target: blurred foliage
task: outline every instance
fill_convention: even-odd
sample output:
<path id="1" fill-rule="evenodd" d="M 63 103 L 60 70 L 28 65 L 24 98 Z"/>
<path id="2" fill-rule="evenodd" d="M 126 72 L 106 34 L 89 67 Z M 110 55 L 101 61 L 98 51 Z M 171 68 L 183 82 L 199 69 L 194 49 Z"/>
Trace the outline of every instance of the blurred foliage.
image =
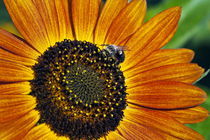
<path id="1" fill-rule="evenodd" d="M 8 13 L 3 2 L 3 0 L 0 0 L 0 27 L 8 31 L 17 35 L 19 35 L 19 34 L 14 25 L 12 22 L 11 18 L 10 18 Z"/>
<path id="2" fill-rule="evenodd" d="M 147 0 L 148 6 L 148 10 L 146 18 L 146 21 L 160 12 L 166 9 L 176 6 L 182 6 L 182 14 L 181 19 L 179 23 L 179 27 L 173 39 L 167 44 L 165 48 L 180 48 L 182 47 L 192 49 L 197 53 L 193 62 L 197 63 L 206 69 L 210 69 L 210 11 L 210 0 Z M 3 0 L 0 0 L 0 27 L 5 29 L 13 33 L 18 34 L 17 30 L 15 28 L 12 23 L 10 18 L 3 3 Z M 210 118 L 200 123 L 187 125 L 200 133 L 205 136 L 206 140 L 210 140 Z M 210 74 L 198 82 L 199 86 L 203 89 L 210 95 Z M 209 97 L 205 103 L 202 106 L 210 110 L 210 98 Z"/>
<path id="3" fill-rule="evenodd" d="M 2 22 L 11 22 L 10 18 L 9 17 L 8 13 L 4 5 L 3 0 L 0 0 L 0 20 L 1 18 L 0 24 L 2 24 Z"/>

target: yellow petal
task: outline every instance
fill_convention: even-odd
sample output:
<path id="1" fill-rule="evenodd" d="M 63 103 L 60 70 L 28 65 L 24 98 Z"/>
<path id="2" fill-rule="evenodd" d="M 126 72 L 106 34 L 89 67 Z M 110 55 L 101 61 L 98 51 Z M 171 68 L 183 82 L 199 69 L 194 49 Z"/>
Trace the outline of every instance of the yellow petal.
<path id="1" fill-rule="evenodd" d="M 49 137 L 51 131 L 50 129 L 45 123 L 41 124 L 37 126 L 36 126 L 30 130 L 24 138 L 24 140 L 44 140 L 44 137 L 46 140 L 50 140 L 45 138 Z M 56 138 L 55 136 L 54 139 Z"/>
<path id="2" fill-rule="evenodd" d="M 20 56 L 33 59 L 37 59 L 40 54 L 41 53 L 39 53 L 29 45 L 22 39 L 2 29 L 0 29 L 0 46 L 4 49 L 10 52 Z"/>
<path id="3" fill-rule="evenodd" d="M 95 31 L 95 38 L 94 42 L 97 44 L 104 44 L 105 38 L 109 28 L 113 20 L 115 19 L 118 14 L 125 6 L 128 2 L 127 0 L 107 0 L 103 8 L 97 24 Z"/>
<path id="4" fill-rule="evenodd" d="M 159 14 L 150 20 L 141 27 L 135 34 L 130 37 L 128 41 L 125 45 L 129 51 L 126 51 L 126 59 L 122 66 L 126 70 L 131 68 L 135 66 L 141 62 L 149 55 L 154 51 L 159 49 L 164 46 L 165 43 L 166 45 L 166 40 L 169 41 L 173 35 L 174 34 L 174 30 L 176 30 L 177 26 L 180 16 L 181 9 L 178 7 L 174 7 L 176 8 L 171 8 Z M 162 43 L 165 42 L 164 44 Z"/>
<path id="5" fill-rule="evenodd" d="M 39 115 L 38 112 L 33 110 L 34 111 L 32 111 L 28 113 L 24 116 L 19 118 L 19 119 L 4 123 L 0 123 L 0 139 L 3 140 L 18 140 L 23 138 L 28 132 L 36 123 L 39 119 Z"/>
<path id="6" fill-rule="evenodd" d="M 57 139 L 55 140 L 68 140 L 70 139 L 64 136 L 57 136 Z"/>
<path id="7" fill-rule="evenodd" d="M 15 83 L 1 84 L 0 85 L 0 94 L 5 95 L 12 95 L 16 94 L 14 95 L 23 94 L 29 94 L 31 91 L 31 87 L 29 82 L 19 82 Z"/>
<path id="8" fill-rule="evenodd" d="M 122 9 L 118 15 L 114 20 L 111 25 L 109 29 L 105 43 L 106 44 L 113 44 L 118 45 L 124 40 L 134 33 L 142 24 L 146 11 L 146 0 L 132 0 L 126 7 Z"/>
<path id="9" fill-rule="evenodd" d="M 35 98 L 29 95 L 1 95 L 0 98 L 1 102 L 0 103 L 0 123 L 7 122 L 18 118 L 24 115 L 30 111 L 35 108 L 36 104 L 36 102 Z"/>
<path id="10" fill-rule="evenodd" d="M 107 135 L 105 140 L 127 140 L 125 138 L 116 131 L 112 132 L 111 132 Z"/>
<path id="11" fill-rule="evenodd" d="M 136 87 L 128 89 L 127 91 L 129 94 L 127 98 L 128 98 L 128 102 L 147 107 L 151 108 L 162 109 L 171 109 L 186 108 L 196 106 L 202 103 L 206 100 L 207 96 L 205 92 L 199 88 L 195 86 L 179 82 L 169 81 L 156 81 L 154 82 L 147 83 Z"/>
<path id="12" fill-rule="evenodd" d="M 148 71 L 138 72 L 132 73 L 131 77 L 125 77 L 127 78 L 126 82 L 128 86 L 128 88 L 136 87 L 136 86 L 150 82 L 164 80 L 176 81 L 180 82 L 189 83 L 189 84 L 193 83 L 198 79 L 200 78 L 204 71 L 204 69 L 203 69 L 196 64 L 185 64 L 181 63 L 183 64 L 175 64 L 162 66 L 160 67 L 147 70 Z M 142 71 L 138 69 L 137 69 L 137 71 Z"/>
<path id="13" fill-rule="evenodd" d="M 77 40 L 93 42 L 93 32 L 96 25 L 99 13 L 99 8 L 101 1 L 97 0 L 72 0 L 72 14 L 73 22 L 75 33 L 76 38 Z"/>
<path id="14" fill-rule="evenodd" d="M 3 82 L 10 82 L 25 81 L 32 80 L 34 76 L 33 75 L 33 71 L 29 68 L 22 65 L 20 65 L 13 63 L 1 60 L 0 61 L 0 81 Z"/>

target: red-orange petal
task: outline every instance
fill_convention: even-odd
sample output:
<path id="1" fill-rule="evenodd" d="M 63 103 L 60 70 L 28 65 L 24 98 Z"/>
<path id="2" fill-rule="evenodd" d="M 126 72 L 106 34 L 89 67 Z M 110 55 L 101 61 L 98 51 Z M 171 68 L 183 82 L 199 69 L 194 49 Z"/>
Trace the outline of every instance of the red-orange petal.
<path id="1" fill-rule="evenodd" d="M 22 139 L 28 132 L 37 122 L 39 119 L 39 114 L 38 112 L 33 110 L 34 111 L 32 111 L 28 113 L 24 116 L 12 121 L 4 123 L 0 123 L 0 139 L 3 140 L 15 140 Z"/>
<path id="2" fill-rule="evenodd" d="M 97 0 L 71 0 L 72 4 L 72 15 L 74 28 L 75 34 L 77 40 L 93 42 L 93 32 L 96 25 L 99 14 L 99 8 L 101 1 Z"/>
<path id="3" fill-rule="evenodd" d="M 2 48 L 10 52 L 20 56 L 33 59 L 37 59 L 40 54 L 41 53 L 39 53 L 29 45 L 22 39 L 21 38 L 14 35 L 2 29 L 0 29 L 0 44 L 1 48 Z"/>
<path id="4" fill-rule="evenodd" d="M 124 119 L 124 120 L 120 122 L 120 124 L 117 128 L 121 134 L 122 134 L 124 138 L 128 140 L 130 139 L 147 140 L 155 139 L 158 140 L 163 140 L 163 139 L 159 134 L 155 132 L 156 131 L 142 125 L 137 124 L 139 123 L 134 123 L 133 121 Z M 140 117 L 139 119 L 141 119 Z"/>
<path id="5" fill-rule="evenodd" d="M 18 82 L 16 83 L 0 84 L 0 95 L 12 95 L 25 94 L 29 94 L 31 90 L 31 87 L 29 82 Z"/>
<path id="6" fill-rule="evenodd" d="M 183 64 L 175 64 L 162 66 L 157 68 L 149 69 L 149 70 L 137 73 L 138 72 L 133 73 L 136 74 L 131 76 L 133 77 L 127 77 L 125 74 L 126 78 L 126 82 L 128 86 L 128 88 L 132 88 L 137 86 L 143 84 L 150 82 L 164 80 L 176 81 L 180 82 L 189 83 L 193 83 L 198 79 L 200 78 L 204 71 L 204 69 L 203 69 L 196 64 L 185 64 L 181 63 Z"/>
<path id="7" fill-rule="evenodd" d="M 17 64 L 1 60 L 0 61 L 0 81 L 3 82 L 10 82 L 25 81 L 32 80 L 34 76 L 33 75 L 33 71 L 29 68 L 22 65 Z"/>
<path id="8" fill-rule="evenodd" d="M 9 52 L 0 48 L 0 59 L 3 60 L 12 62 L 28 66 L 33 66 L 36 62 L 35 60 L 28 58 L 16 55 Z"/>
<path id="9" fill-rule="evenodd" d="M 137 86 L 138 87 L 128 89 L 127 91 L 129 94 L 127 98 L 128 98 L 128 102 L 136 104 L 147 107 L 159 109 L 174 109 L 191 107 L 196 106 L 202 103 L 206 100 L 207 96 L 205 92 L 199 88 L 195 86 L 179 82 L 171 81 L 154 81 L 156 82 L 151 82 Z"/>
<path id="10" fill-rule="evenodd" d="M 125 6 L 128 2 L 127 0 L 107 0 L 103 8 L 100 16 L 98 20 L 97 27 L 96 25 L 95 33 L 94 38 L 95 36 L 94 42 L 97 44 L 104 44 L 105 38 L 109 28 L 111 24 L 114 19 L 118 14 Z"/>
<path id="11" fill-rule="evenodd" d="M 160 112 L 167 114 L 169 116 L 174 118 L 180 122 L 184 124 L 197 123 L 205 120 L 209 115 L 209 111 L 204 108 L 203 108 L 199 106 L 196 107 L 184 109 L 175 110 L 161 111 Z"/>
<path id="12" fill-rule="evenodd" d="M 131 77 L 137 73 L 138 73 L 162 66 L 173 64 L 184 63 L 190 63 L 194 56 L 194 52 L 193 51 L 188 49 L 183 49 L 183 48 L 181 49 L 160 49 L 156 51 L 155 51 L 145 59 L 134 67 L 133 68 L 126 71 L 124 71 L 124 73 L 126 77 L 127 78 Z M 122 67 L 122 71 L 124 68 L 125 67 Z"/>
<path id="13" fill-rule="evenodd" d="M 164 46 L 163 45 L 170 40 L 174 33 L 174 31 L 177 27 L 178 22 L 180 17 L 181 10 L 179 7 L 175 7 L 164 11 L 153 18 L 143 25 L 135 34 L 130 37 L 128 41 L 125 45 L 129 48 L 127 49 L 132 51 L 127 51 L 126 54 L 127 58 L 123 64 L 124 70 L 130 69 L 136 65 L 141 62 L 149 55 L 154 51 L 159 49 Z"/>
<path id="14" fill-rule="evenodd" d="M 0 123 L 7 122 L 12 120 L 17 119 L 17 118 L 22 116 L 30 111 L 35 108 L 36 104 L 36 102 L 35 98 L 29 95 L 1 95 L 0 98 Z"/>
<path id="15" fill-rule="evenodd" d="M 164 133 L 162 134 L 167 135 L 171 138 L 176 139 L 187 139 L 191 140 L 192 139 L 201 140 L 204 138 L 200 134 L 193 130 L 185 126 L 179 122 L 169 116 L 155 110 L 152 110 L 144 108 L 135 109 L 133 108 L 127 108 L 124 113 L 125 114 L 125 118 L 131 121 L 133 121 L 144 126 L 157 131 L 158 134 L 158 131 Z"/>
<path id="16" fill-rule="evenodd" d="M 139 27 L 141 27 L 146 11 L 146 0 L 133 0 L 124 8 L 123 8 L 113 21 L 111 25 L 107 34 L 107 38 L 106 39 L 105 44 L 113 44 L 118 45 L 124 40 L 134 33 Z"/>

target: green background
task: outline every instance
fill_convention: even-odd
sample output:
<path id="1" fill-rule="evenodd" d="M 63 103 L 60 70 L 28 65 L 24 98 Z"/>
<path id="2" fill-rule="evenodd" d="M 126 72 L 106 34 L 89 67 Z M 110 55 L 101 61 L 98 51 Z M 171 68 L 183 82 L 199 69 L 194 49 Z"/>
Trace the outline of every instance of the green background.
<path id="1" fill-rule="evenodd" d="M 168 8 L 176 6 L 182 6 L 182 14 L 178 30 L 174 37 L 170 42 L 170 43 L 165 46 L 165 48 L 188 48 L 193 49 L 196 53 L 195 57 L 193 62 L 197 63 L 204 68 L 208 70 L 210 66 L 210 0 L 147 0 L 148 6 L 146 21 L 158 13 Z M 5 29 L 16 34 L 19 32 L 16 31 L 6 10 L 2 0 L 0 0 L 0 27 Z M 187 125 L 200 133 L 205 136 L 206 140 L 210 140 L 210 118 L 202 122 L 197 124 L 193 124 Z M 196 84 L 206 91 L 210 95 L 210 74 L 199 81 Z M 210 110 L 210 96 L 202 106 Z"/>

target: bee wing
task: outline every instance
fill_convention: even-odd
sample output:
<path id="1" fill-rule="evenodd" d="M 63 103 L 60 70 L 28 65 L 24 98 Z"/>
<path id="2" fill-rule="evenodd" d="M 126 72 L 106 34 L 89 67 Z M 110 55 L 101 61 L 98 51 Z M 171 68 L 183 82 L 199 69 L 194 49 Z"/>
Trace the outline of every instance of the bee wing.
<path id="1" fill-rule="evenodd" d="M 119 46 L 117 47 L 124 51 L 130 51 L 130 48 L 129 50 L 127 46 Z"/>
<path id="2" fill-rule="evenodd" d="M 114 45 L 104 44 L 99 45 L 103 47 L 104 50 L 107 46 L 114 46 L 114 47 L 124 51 L 130 51 L 127 46 L 120 46 Z"/>

